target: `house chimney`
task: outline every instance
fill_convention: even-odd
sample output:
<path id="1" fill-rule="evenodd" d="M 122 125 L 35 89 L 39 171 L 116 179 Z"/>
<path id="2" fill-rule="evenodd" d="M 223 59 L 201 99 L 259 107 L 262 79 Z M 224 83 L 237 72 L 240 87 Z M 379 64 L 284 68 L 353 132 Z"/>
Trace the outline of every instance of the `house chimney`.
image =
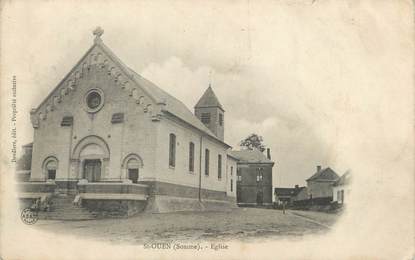
<path id="1" fill-rule="evenodd" d="M 317 167 L 317 172 L 320 172 L 321 170 L 321 166 L 319 164 Z"/>
<path id="2" fill-rule="evenodd" d="M 271 159 L 270 148 L 267 148 L 267 157 L 270 161 Z"/>

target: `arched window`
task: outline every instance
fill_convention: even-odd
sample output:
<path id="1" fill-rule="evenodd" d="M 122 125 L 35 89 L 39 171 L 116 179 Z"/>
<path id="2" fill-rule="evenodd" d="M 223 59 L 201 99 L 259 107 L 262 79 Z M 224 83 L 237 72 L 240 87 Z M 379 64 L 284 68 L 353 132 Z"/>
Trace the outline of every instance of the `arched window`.
<path id="1" fill-rule="evenodd" d="M 210 157 L 209 150 L 207 149 L 205 149 L 205 175 L 208 176 L 209 174 L 209 155 Z"/>
<path id="2" fill-rule="evenodd" d="M 190 172 L 194 172 L 194 144 L 195 143 L 191 142 L 189 144 L 189 170 Z"/>
<path id="3" fill-rule="evenodd" d="M 176 136 L 174 134 L 170 134 L 169 139 L 169 166 L 174 167 L 175 167 L 176 148 Z"/>
<path id="4" fill-rule="evenodd" d="M 122 166 L 125 178 L 129 179 L 130 180 L 134 183 L 138 183 L 139 177 L 139 168 L 143 168 L 143 162 L 140 156 L 136 154 L 132 153 L 126 156 L 123 161 Z"/>
<path id="5" fill-rule="evenodd" d="M 140 163 L 136 158 L 132 158 L 128 160 L 127 165 L 128 179 L 130 179 L 133 183 L 137 183 L 138 182 L 139 172 Z"/>
<path id="6" fill-rule="evenodd" d="M 56 180 L 56 177 L 58 166 L 58 162 L 56 158 L 54 157 L 48 157 L 44 162 L 43 168 L 46 179 Z"/>

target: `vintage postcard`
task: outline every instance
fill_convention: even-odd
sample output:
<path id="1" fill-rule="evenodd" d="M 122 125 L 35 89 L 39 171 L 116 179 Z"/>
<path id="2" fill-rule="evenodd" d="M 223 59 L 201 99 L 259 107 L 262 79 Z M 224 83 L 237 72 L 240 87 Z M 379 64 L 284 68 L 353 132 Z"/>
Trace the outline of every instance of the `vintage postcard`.
<path id="1" fill-rule="evenodd" d="M 117 1 L 7 0 L 1 2 L 0 58 L 1 80 L 1 186 L 0 259 L 348 259 L 415 259 L 414 126 L 414 49 L 413 2 L 408 0 L 386 1 L 341 1 L 333 0 L 257 1 L 121 0 Z"/>

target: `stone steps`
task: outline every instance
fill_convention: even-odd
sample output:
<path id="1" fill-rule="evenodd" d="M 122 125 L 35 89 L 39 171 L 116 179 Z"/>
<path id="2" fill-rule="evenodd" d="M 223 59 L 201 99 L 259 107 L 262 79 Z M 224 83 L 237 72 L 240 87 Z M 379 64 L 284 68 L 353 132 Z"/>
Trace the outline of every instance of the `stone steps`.
<path id="1" fill-rule="evenodd" d="M 49 211 L 42 211 L 38 213 L 39 219 L 52 220 L 87 220 L 96 219 L 97 215 L 84 208 L 73 204 L 75 196 L 57 194 L 51 199 Z"/>

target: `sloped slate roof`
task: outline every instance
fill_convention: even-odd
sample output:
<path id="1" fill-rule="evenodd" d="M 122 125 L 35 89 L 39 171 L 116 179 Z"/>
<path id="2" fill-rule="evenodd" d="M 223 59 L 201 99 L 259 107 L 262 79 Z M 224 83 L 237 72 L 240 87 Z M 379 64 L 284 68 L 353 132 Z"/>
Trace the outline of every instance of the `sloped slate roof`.
<path id="1" fill-rule="evenodd" d="M 164 110 L 169 112 L 174 115 L 180 118 L 190 124 L 209 135 L 217 139 L 216 135 L 207 128 L 183 103 L 150 81 L 144 78 L 129 68 L 130 73 L 132 73 L 132 77 L 136 80 L 138 85 L 143 88 L 159 102 L 166 104 Z"/>
<path id="2" fill-rule="evenodd" d="M 351 175 L 349 171 L 345 172 L 334 184 L 336 186 L 344 185 L 348 185 L 350 183 L 351 179 Z"/>
<path id="3" fill-rule="evenodd" d="M 326 167 L 328 168 L 323 169 L 318 172 L 317 172 L 309 178 L 308 177 L 307 181 L 312 181 L 310 180 L 317 181 L 335 181 L 339 179 L 339 177 L 330 167 Z"/>
<path id="4" fill-rule="evenodd" d="M 101 48 L 109 57 L 115 61 L 126 74 L 138 85 L 157 103 L 161 103 L 165 104 L 164 112 L 168 112 L 179 118 L 185 122 L 189 124 L 213 138 L 219 142 L 229 147 L 231 147 L 222 141 L 201 122 L 183 103 L 160 88 L 153 83 L 138 74 L 123 63 L 102 41 L 98 41 L 93 44 L 80 60 L 75 67 L 96 47 Z M 61 83 L 59 83 L 36 109 L 39 109 L 42 105 Z M 73 69 L 72 69 L 65 78 L 69 76 Z"/>
<path id="5" fill-rule="evenodd" d="M 274 163 L 274 162 L 270 160 L 262 153 L 258 150 L 254 149 L 254 150 L 245 149 L 247 150 L 234 151 L 230 151 L 231 156 L 238 158 L 240 162 L 245 163 Z"/>
<path id="6" fill-rule="evenodd" d="M 195 106 L 195 108 L 197 107 L 201 108 L 202 107 L 218 107 L 224 111 L 224 110 L 218 99 L 213 91 L 213 90 L 209 84 L 209 86 L 208 88 L 199 100 Z"/>
<path id="7" fill-rule="evenodd" d="M 301 190 L 305 188 L 304 185 L 303 187 L 293 188 L 274 188 L 274 193 L 278 196 L 296 196 Z"/>
<path id="8" fill-rule="evenodd" d="M 217 136 L 206 127 L 183 103 L 159 87 L 150 81 L 146 79 L 137 73 L 122 62 L 104 43 L 100 42 L 99 44 L 108 55 L 119 63 L 123 68 L 133 79 L 136 83 L 148 93 L 151 97 L 155 99 L 157 103 L 164 103 L 165 105 L 164 110 L 174 115 L 188 123 L 210 136 L 214 138 L 222 143 L 225 143 L 216 137 Z"/>
<path id="9" fill-rule="evenodd" d="M 293 196 L 295 192 L 295 188 L 275 188 L 274 191 L 277 196 Z"/>

